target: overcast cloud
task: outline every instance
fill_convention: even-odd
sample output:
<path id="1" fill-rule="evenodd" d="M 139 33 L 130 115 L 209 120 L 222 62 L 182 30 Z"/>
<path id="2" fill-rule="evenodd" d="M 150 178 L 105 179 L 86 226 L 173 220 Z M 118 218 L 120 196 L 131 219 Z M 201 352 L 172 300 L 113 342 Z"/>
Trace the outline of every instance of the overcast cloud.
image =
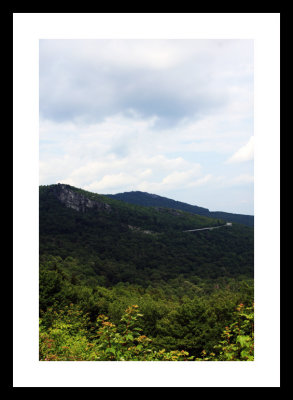
<path id="1" fill-rule="evenodd" d="M 253 214 L 253 41 L 246 40 L 40 40 L 40 184 L 63 182 L 98 193 L 114 193 L 133 190 L 142 190 L 216 210 Z"/>

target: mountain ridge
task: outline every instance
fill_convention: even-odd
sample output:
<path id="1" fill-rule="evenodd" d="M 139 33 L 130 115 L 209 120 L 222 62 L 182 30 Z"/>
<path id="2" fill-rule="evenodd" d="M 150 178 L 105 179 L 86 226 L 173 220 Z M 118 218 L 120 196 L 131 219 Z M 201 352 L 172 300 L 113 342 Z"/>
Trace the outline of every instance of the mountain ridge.
<path id="1" fill-rule="evenodd" d="M 219 218 L 224 220 L 227 222 L 234 222 L 246 225 L 247 226 L 254 227 L 254 216 L 250 215 L 231 213 L 220 211 L 211 211 L 207 208 L 201 207 L 194 205 L 175 200 L 162 196 L 146 192 L 138 191 L 129 191 L 131 192 L 126 192 L 114 194 L 104 194 L 104 196 L 115 199 L 123 201 L 127 203 L 146 206 L 149 207 L 165 207 L 185 211 L 190 213 L 204 216 L 212 218 Z"/>
<path id="2" fill-rule="evenodd" d="M 180 276 L 195 282 L 202 279 L 235 278 L 242 276 L 253 277 L 253 228 L 238 224 L 211 230 L 201 230 L 193 233 L 184 231 L 207 227 L 223 225 L 223 220 L 190 213 L 185 211 L 159 207 L 148 207 L 130 204 L 102 195 L 89 192 L 65 184 L 40 186 L 39 217 L 39 246 L 41 260 L 49 260 L 53 257 L 61 257 L 65 264 L 64 268 L 71 274 L 90 285 L 102 284 L 110 287 L 119 282 L 126 282 L 146 286 L 154 282 L 169 281 Z"/>

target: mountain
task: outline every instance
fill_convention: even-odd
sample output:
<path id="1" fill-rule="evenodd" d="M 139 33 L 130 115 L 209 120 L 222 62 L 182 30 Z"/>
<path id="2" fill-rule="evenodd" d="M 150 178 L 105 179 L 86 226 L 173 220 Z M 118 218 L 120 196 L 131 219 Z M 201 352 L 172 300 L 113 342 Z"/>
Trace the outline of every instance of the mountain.
<path id="1" fill-rule="evenodd" d="M 159 196 L 145 195 L 145 199 L 154 198 L 157 202 L 155 207 L 147 207 L 118 200 L 114 196 L 110 197 L 89 192 L 64 184 L 39 186 L 39 238 L 40 264 L 53 265 L 57 256 L 64 269 L 72 278 L 93 286 L 99 284 L 111 286 L 123 281 L 145 287 L 154 282 L 167 282 L 180 276 L 194 283 L 205 279 L 214 280 L 223 277 L 253 277 L 253 228 L 236 223 L 231 226 L 226 225 L 223 219 L 187 212 L 188 204 L 184 210 L 171 208 L 172 200 L 165 202 L 170 207 L 164 207 Z M 215 226 L 218 229 L 190 232 L 185 231 Z"/>
<path id="2" fill-rule="evenodd" d="M 191 213 L 200 215 L 212 218 L 217 218 L 222 219 L 229 222 L 234 222 L 243 224 L 249 226 L 254 227 L 254 216 L 250 215 L 246 215 L 240 214 L 230 213 L 219 211 L 209 211 L 209 209 L 188 204 L 183 202 L 177 201 L 164 197 L 157 195 L 139 191 L 133 191 L 129 192 L 119 193 L 114 195 L 108 194 L 104 196 L 123 201 L 127 203 L 140 205 L 144 206 L 159 207 L 166 207 L 172 209 L 185 211 Z"/>
<path id="3" fill-rule="evenodd" d="M 148 207 L 132 204 L 63 184 L 43 186 L 39 187 L 39 301 L 40 323 L 40 360 L 68 361 L 145 360 L 152 354 L 152 360 L 176 360 L 175 354 L 202 358 L 205 353 L 220 360 L 251 360 L 252 354 L 247 352 L 248 344 L 246 340 L 253 333 L 251 306 L 253 302 L 254 248 L 253 228 L 238 223 L 226 224 L 224 220 L 212 218 L 166 207 Z M 223 333 L 227 333 L 230 328 L 227 346 L 223 344 Z M 239 324 L 242 317 L 244 326 L 243 330 Z M 246 320 L 244 306 L 249 313 Z M 236 353 L 232 354 L 230 344 Z"/>

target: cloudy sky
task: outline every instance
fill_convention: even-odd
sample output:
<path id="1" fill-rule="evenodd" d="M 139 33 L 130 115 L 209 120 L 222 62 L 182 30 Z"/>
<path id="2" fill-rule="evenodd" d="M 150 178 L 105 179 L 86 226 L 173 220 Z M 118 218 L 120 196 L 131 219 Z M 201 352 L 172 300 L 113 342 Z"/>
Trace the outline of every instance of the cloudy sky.
<path id="1" fill-rule="evenodd" d="M 253 40 L 72 40 L 66 40 L 40 40 L 39 54 L 40 126 L 40 185 L 62 182 L 97 193 L 106 194 L 137 190 L 153 193 L 211 209 L 253 215 Z"/>

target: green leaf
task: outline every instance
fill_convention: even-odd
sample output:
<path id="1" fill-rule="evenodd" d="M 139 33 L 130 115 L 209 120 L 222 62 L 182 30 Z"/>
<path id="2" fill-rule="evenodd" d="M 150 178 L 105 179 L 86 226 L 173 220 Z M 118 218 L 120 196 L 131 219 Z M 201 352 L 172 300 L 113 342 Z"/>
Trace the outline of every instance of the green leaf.
<path id="1" fill-rule="evenodd" d="M 239 343 L 241 347 L 247 347 L 249 340 L 250 342 L 250 337 L 248 336 L 238 336 L 236 340 L 236 343 Z"/>
<path id="2" fill-rule="evenodd" d="M 126 336 L 126 340 L 133 340 L 133 335 L 131 334 L 127 334 Z"/>
<path id="3" fill-rule="evenodd" d="M 108 348 L 107 348 L 105 352 L 107 353 L 111 353 L 115 355 L 116 354 L 116 350 L 112 347 Z"/>

